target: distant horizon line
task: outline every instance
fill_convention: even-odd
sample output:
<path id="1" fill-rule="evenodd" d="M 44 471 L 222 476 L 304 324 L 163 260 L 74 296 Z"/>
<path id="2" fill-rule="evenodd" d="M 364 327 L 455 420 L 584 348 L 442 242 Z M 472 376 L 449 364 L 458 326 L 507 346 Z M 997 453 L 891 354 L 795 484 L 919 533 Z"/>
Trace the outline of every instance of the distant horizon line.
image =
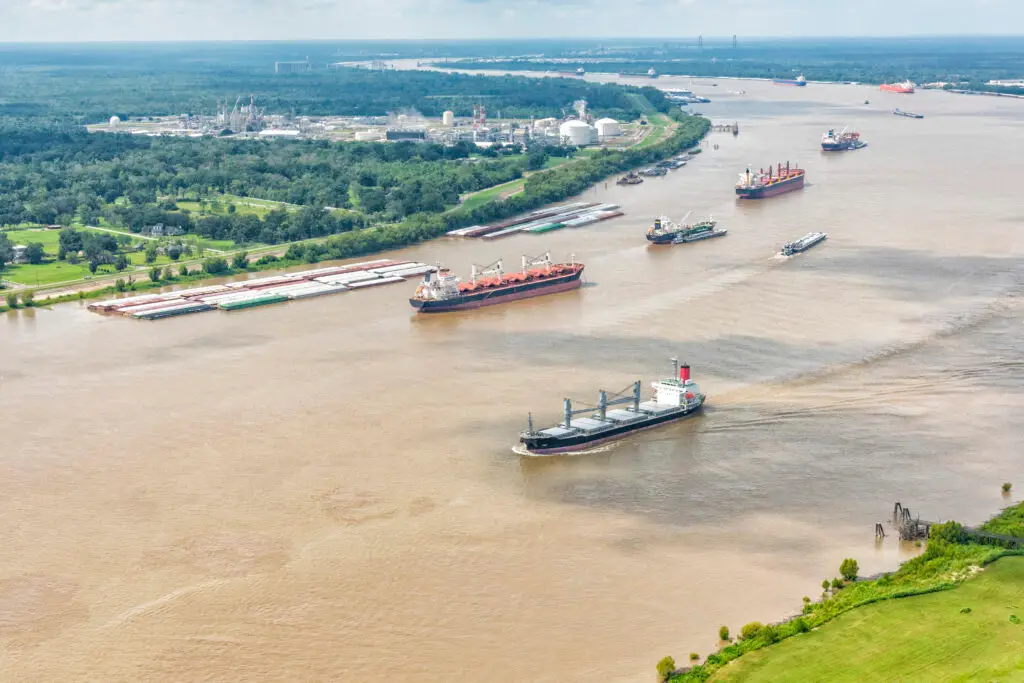
<path id="1" fill-rule="evenodd" d="M 696 34 L 661 36 L 522 37 L 510 38 L 304 38 L 274 39 L 176 39 L 154 40 L 88 40 L 76 41 L 52 40 L 0 41 L 0 47 L 52 45 L 70 46 L 85 45 L 159 45 L 188 44 L 303 43 L 458 43 L 466 44 L 479 43 L 505 43 L 546 41 L 557 42 L 646 41 L 668 42 L 701 37 L 705 40 L 715 40 L 732 41 L 734 34 Z M 751 35 L 735 34 L 738 39 L 751 41 L 866 40 L 889 41 L 933 39 L 1024 39 L 1024 33 L 1010 34 L 982 33 L 935 33 L 880 36 L 860 35 L 813 35 L 791 36 Z"/>

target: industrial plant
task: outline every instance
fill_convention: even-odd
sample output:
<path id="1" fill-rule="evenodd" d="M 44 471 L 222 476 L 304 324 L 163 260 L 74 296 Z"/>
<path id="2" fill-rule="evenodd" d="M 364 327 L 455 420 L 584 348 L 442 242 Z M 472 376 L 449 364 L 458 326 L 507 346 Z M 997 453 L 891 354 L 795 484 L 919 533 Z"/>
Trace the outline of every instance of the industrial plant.
<path id="1" fill-rule="evenodd" d="M 88 126 L 90 131 L 152 136 L 200 137 L 205 136 L 262 139 L 313 139 L 364 142 L 430 142 L 447 145 L 468 142 L 484 147 L 510 145 L 577 146 L 629 146 L 645 133 L 634 123 L 621 123 L 611 118 L 593 119 L 585 101 L 579 100 L 559 118 L 554 117 L 523 120 L 497 117 L 491 120 L 485 104 L 474 105 L 470 117 L 457 117 L 452 110 L 444 111 L 440 117 L 426 117 L 414 110 L 373 117 L 317 117 L 267 114 L 255 95 L 237 96 L 234 105 L 229 107 L 230 100 L 216 101 L 214 115 L 185 114 L 166 117 L 133 117 L 127 121 L 113 115 L 107 123 Z"/>

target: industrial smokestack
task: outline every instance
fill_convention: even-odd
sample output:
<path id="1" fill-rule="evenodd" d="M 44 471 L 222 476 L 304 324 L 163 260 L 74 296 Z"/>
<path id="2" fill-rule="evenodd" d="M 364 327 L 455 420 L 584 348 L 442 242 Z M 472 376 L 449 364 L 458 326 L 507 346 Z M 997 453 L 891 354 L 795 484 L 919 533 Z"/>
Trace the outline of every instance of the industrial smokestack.
<path id="1" fill-rule="evenodd" d="M 679 371 L 679 379 L 684 383 L 690 380 L 690 366 L 684 362 Z"/>

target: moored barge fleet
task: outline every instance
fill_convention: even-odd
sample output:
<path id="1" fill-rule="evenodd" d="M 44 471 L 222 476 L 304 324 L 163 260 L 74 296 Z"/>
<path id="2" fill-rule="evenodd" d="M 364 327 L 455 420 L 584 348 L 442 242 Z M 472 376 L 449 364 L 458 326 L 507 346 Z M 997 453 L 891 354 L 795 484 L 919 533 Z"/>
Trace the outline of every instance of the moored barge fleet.
<path id="1" fill-rule="evenodd" d="M 743 199 L 757 199 L 770 197 L 790 191 L 803 188 L 805 179 L 805 170 L 791 165 L 787 161 L 784 167 L 780 162 L 775 170 L 770 165 L 766 172 L 763 168 L 753 174 L 748 167 L 745 173 L 741 173 L 735 188 L 736 195 Z"/>
<path id="2" fill-rule="evenodd" d="M 600 391 L 598 407 L 574 410 L 570 399 L 564 399 L 563 420 L 558 426 L 534 430 L 532 414 L 528 417 L 528 430 L 520 434 L 520 442 L 529 455 L 547 455 L 576 452 L 625 437 L 635 432 L 660 426 L 686 418 L 700 411 L 707 397 L 690 377 L 690 366 L 685 364 L 680 367 L 677 359 L 673 358 L 673 377 L 652 382 L 655 396 L 645 401 L 641 401 L 641 382 L 637 381 L 632 385 L 610 399 L 604 391 Z M 624 409 L 611 407 L 625 404 Z"/>
<path id="3" fill-rule="evenodd" d="M 465 310 L 580 288 L 584 265 L 571 259 L 569 263 L 552 263 L 549 253 L 535 260 L 523 255 L 521 271 L 505 274 L 500 260 L 480 270 L 474 264 L 470 281 L 464 283 L 447 268 L 440 268 L 435 279 L 428 271 L 409 303 L 421 312 L 430 313 Z"/>

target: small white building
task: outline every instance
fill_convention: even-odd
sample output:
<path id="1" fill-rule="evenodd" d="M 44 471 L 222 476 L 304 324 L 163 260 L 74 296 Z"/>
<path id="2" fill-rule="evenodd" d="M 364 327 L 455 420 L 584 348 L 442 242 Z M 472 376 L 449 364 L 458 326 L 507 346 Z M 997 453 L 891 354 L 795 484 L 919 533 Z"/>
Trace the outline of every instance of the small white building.
<path id="1" fill-rule="evenodd" d="M 570 120 L 562 124 L 559 128 L 559 134 L 564 143 L 579 146 L 584 146 L 592 144 L 596 141 L 596 130 L 584 122 L 577 120 Z"/>
<path id="2" fill-rule="evenodd" d="M 300 135 L 300 131 L 293 129 L 268 129 L 259 132 L 258 137 L 263 138 L 295 138 Z"/>
<path id="3" fill-rule="evenodd" d="M 27 245 L 14 245 L 12 248 L 12 262 L 16 264 L 23 264 L 29 262 L 26 255 Z"/>
<path id="4" fill-rule="evenodd" d="M 595 124 L 596 131 L 599 139 L 602 140 L 621 135 L 621 130 L 617 121 L 610 118 L 603 118 L 598 120 Z"/>

